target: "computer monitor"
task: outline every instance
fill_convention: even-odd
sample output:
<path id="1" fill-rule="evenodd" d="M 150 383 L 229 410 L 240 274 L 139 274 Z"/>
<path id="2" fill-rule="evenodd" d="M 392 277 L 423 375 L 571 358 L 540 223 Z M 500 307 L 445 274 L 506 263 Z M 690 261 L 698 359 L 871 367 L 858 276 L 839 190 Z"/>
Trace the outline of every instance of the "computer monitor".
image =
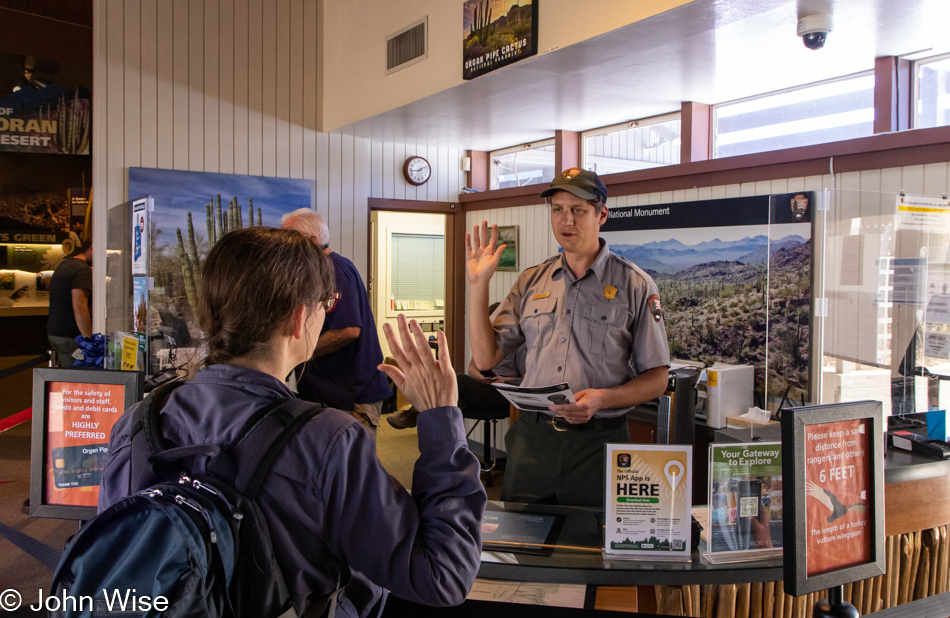
<path id="1" fill-rule="evenodd" d="M 41 368 L 34 370 L 31 461 L 30 515 L 36 517 L 87 520 L 95 516 L 98 502 L 100 479 L 113 425 L 129 406 L 143 398 L 143 372 Z"/>

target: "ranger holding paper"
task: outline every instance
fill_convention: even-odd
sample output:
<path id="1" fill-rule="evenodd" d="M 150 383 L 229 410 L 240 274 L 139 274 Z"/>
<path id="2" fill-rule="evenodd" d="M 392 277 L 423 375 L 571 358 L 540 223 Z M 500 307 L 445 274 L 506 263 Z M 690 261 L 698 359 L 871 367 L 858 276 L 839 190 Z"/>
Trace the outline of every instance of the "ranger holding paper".
<path id="1" fill-rule="evenodd" d="M 607 219 L 606 188 L 595 172 L 572 168 L 559 175 L 541 195 L 550 206 L 552 231 L 564 252 L 522 272 L 491 322 L 488 313 L 488 286 L 505 246 L 497 246 L 497 225 L 492 225 L 490 236 L 487 221 L 466 235 L 468 250 L 467 274 L 471 289 L 469 312 L 472 357 L 479 370 L 488 370 L 523 344 L 527 349 L 525 387 L 540 387 L 567 382 L 576 395 L 576 403 L 548 406 L 552 414 L 524 412 L 505 437 L 508 458 L 501 500 L 576 505 L 603 505 L 604 443 L 629 443 L 630 435 L 625 416 L 630 407 L 662 395 L 668 383 L 669 350 L 658 291 L 653 279 L 630 261 L 611 252 L 606 242 L 599 238 L 600 227 Z"/>

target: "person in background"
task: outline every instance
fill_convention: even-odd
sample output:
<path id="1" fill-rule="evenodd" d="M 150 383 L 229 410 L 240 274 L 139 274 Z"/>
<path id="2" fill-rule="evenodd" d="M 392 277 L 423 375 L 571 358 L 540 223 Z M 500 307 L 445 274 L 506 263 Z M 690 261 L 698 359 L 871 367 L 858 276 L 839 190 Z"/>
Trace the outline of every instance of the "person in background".
<path id="1" fill-rule="evenodd" d="M 658 290 L 652 278 L 630 261 L 611 252 L 598 233 L 608 217 L 606 188 L 596 173 L 572 167 L 559 175 L 541 195 L 550 206 L 552 232 L 564 252 L 522 272 L 492 319 L 487 312 L 489 285 L 505 246 L 497 246 L 497 226 L 492 224 L 490 236 L 487 221 L 466 235 L 468 250 L 467 272 L 470 285 L 469 323 L 472 357 L 478 368 L 492 368 L 505 356 L 523 346 L 527 348 L 526 371 L 522 387 L 540 387 L 567 383 L 575 393 L 576 403 L 548 405 L 550 412 L 523 412 L 504 437 L 508 456 L 501 499 L 505 501 L 603 506 L 604 468 L 603 444 L 630 442 L 626 413 L 633 406 L 660 396 L 667 387 L 670 356 Z"/>
<path id="2" fill-rule="evenodd" d="M 92 278 L 92 240 L 87 240 L 73 256 L 62 260 L 51 277 L 49 287 L 49 313 L 47 325 L 47 334 L 51 349 L 59 355 L 59 366 L 72 366 L 71 355 L 80 348 L 75 340 L 77 336 L 92 337 L 91 304 Z"/>
<path id="3" fill-rule="evenodd" d="M 282 228 L 296 229 L 313 240 L 331 260 L 335 272 L 336 286 L 327 311 L 324 329 L 312 357 L 304 366 L 297 379 L 297 390 L 302 399 L 324 403 L 335 408 L 348 411 L 364 425 L 375 439 L 383 402 L 393 394 L 386 377 L 377 367 L 384 361 L 373 316 L 363 281 L 353 262 L 330 249 L 328 227 L 322 216 L 306 207 L 283 215 Z"/>
<path id="4" fill-rule="evenodd" d="M 288 442 L 265 477 L 255 501 L 267 524 L 276 560 L 299 616 L 305 616 L 312 603 L 332 592 L 348 572 L 353 579 L 339 594 L 336 615 L 351 618 L 381 614 L 389 591 L 405 600 L 435 606 L 455 605 L 464 601 L 480 566 L 480 521 L 488 498 L 479 480 L 478 460 L 468 449 L 445 335 L 438 334 L 439 360 L 433 358 L 420 326 L 399 315 L 397 336 L 389 324 L 383 328 L 401 370 L 386 366 L 387 373 L 422 414 L 419 429 L 419 458 L 414 465 L 412 495 L 386 472 L 376 454 L 376 443 L 348 412 L 329 408 L 311 418 Z M 242 428 L 262 410 L 294 395 L 284 382 L 294 368 L 311 357 L 319 341 L 328 302 L 334 293 L 333 265 L 308 237 L 293 230 L 253 227 L 227 233 L 211 250 L 203 267 L 197 321 L 206 338 L 208 355 L 195 377 L 172 392 L 161 411 L 160 432 L 173 445 L 233 444 Z M 99 513 L 131 493 L 131 439 L 134 410 L 129 409 L 115 423 L 101 479 Z"/>

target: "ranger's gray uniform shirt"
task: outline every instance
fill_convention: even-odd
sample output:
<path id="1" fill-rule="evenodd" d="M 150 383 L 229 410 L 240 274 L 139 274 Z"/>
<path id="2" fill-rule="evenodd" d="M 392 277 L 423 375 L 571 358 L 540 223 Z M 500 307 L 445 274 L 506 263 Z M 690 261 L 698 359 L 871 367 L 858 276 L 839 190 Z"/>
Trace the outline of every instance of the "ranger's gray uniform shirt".
<path id="1" fill-rule="evenodd" d="M 664 324 L 660 310 L 658 290 L 652 278 L 630 261 L 610 252 L 607 243 L 601 238 L 601 248 L 595 261 L 582 278 L 576 279 L 568 266 L 564 255 L 560 254 L 522 272 L 509 294 L 494 315 L 493 324 L 499 349 L 506 357 L 524 344 L 527 350 L 526 374 L 522 382 L 523 387 L 546 386 L 566 382 L 575 394 L 581 390 L 619 387 L 649 369 L 670 365 L 669 348 Z M 614 417 L 627 413 L 627 407 L 598 410 L 594 417 Z M 655 304 L 655 313 L 651 309 L 651 302 Z"/>

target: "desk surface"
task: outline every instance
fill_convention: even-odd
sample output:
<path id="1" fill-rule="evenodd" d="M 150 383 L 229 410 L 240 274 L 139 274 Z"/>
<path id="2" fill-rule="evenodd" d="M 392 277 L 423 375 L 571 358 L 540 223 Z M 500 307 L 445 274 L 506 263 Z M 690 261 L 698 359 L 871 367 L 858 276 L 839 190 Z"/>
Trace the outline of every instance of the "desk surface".
<path id="1" fill-rule="evenodd" d="M 781 559 L 727 564 L 712 564 L 703 560 L 698 551 L 694 551 L 690 562 L 676 562 L 606 559 L 602 553 L 561 550 L 555 550 L 551 556 L 540 556 L 525 554 L 501 554 L 516 563 L 487 562 L 483 560 L 478 577 L 514 581 L 604 585 L 680 585 L 748 583 L 781 580 L 783 576 Z M 565 519 L 556 544 L 595 548 L 603 548 L 603 538 L 597 514 L 603 510 L 592 507 L 574 507 L 491 502 L 488 510 L 502 510 L 562 514 Z M 498 556 L 499 552 L 490 552 L 489 555 Z"/>
<path id="2" fill-rule="evenodd" d="M 478 577 L 513 581 L 605 585 L 686 585 L 765 582 L 784 579 L 781 558 L 749 562 L 713 564 L 702 559 L 702 544 L 699 551 L 693 551 L 691 562 L 676 562 L 606 559 L 602 553 L 565 550 L 556 550 L 549 556 L 507 553 L 501 555 L 512 562 L 482 562 Z M 492 502 L 488 509 L 560 514 L 566 516 L 556 544 L 592 548 L 603 548 L 602 528 L 597 517 L 604 510 L 593 507 L 575 507 Z M 937 460 L 890 448 L 886 456 L 885 476 L 887 485 L 921 480 L 950 475 L 950 460 Z M 487 556 L 497 556 L 499 552 L 489 552 Z"/>

